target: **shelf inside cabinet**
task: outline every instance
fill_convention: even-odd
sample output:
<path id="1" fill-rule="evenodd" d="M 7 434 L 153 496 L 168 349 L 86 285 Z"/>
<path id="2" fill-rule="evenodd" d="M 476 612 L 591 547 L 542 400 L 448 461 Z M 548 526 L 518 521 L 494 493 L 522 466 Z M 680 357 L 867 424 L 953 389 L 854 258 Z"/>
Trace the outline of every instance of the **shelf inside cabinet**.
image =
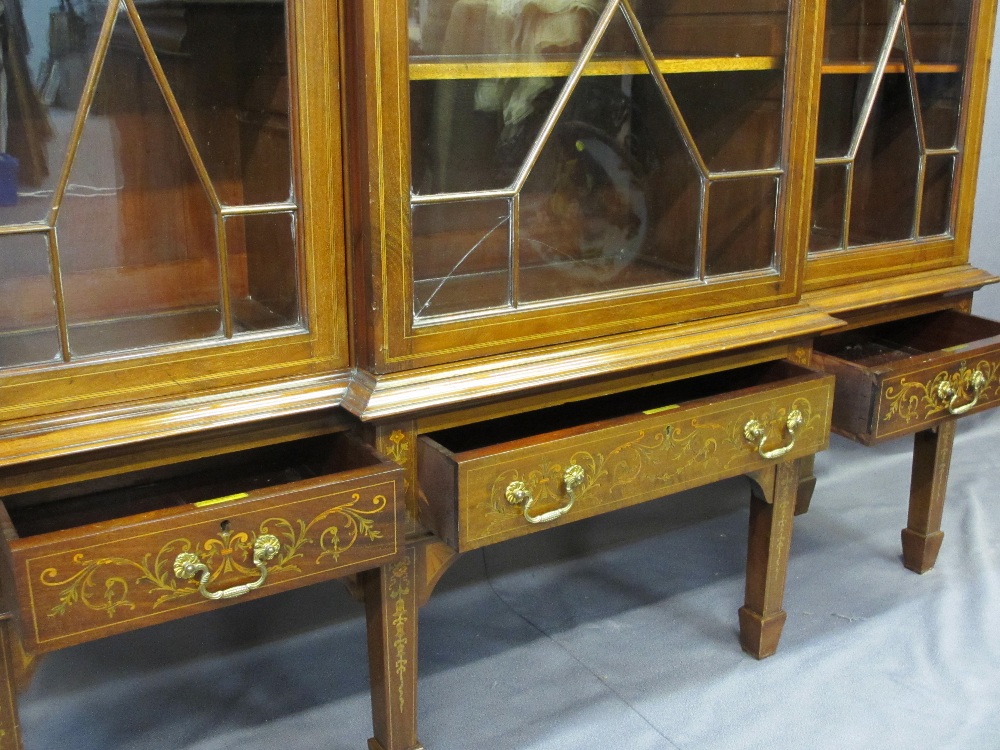
<path id="1" fill-rule="evenodd" d="M 569 76 L 577 62 L 576 57 L 523 60 L 508 58 L 458 57 L 421 57 L 410 60 L 409 71 L 410 81 L 423 80 L 495 79 L 548 77 L 557 78 Z M 715 57 L 660 58 L 656 60 L 658 71 L 664 74 L 772 70 L 781 69 L 784 59 L 779 56 L 724 56 Z M 613 59 L 596 58 L 590 61 L 582 73 L 586 76 L 639 75 L 649 73 L 645 60 L 634 58 Z"/>
<path id="2" fill-rule="evenodd" d="M 823 75 L 838 74 L 847 74 L 860 75 L 873 73 L 877 65 L 873 62 L 841 61 L 832 61 L 823 63 L 822 70 Z M 917 63 L 914 67 L 915 74 L 954 74 L 962 72 L 962 66 L 957 63 Z M 885 72 L 889 74 L 901 74 L 907 72 L 903 62 L 891 62 L 886 65 Z"/>

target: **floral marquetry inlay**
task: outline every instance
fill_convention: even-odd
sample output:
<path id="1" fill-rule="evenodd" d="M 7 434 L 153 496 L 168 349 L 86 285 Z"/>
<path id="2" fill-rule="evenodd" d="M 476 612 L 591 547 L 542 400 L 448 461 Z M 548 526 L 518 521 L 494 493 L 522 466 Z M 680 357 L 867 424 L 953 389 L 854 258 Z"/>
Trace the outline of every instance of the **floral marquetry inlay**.
<path id="1" fill-rule="evenodd" d="M 883 392 L 883 407 L 879 416 L 882 423 L 900 420 L 906 424 L 931 418 L 948 412 L 957 413 L 960 408 L 975 401 L 987 401 L 1000 397 L 1000 382 L 997 377 L 1000 370 L 1000 363 L 983 359 L 971 365 L 966 361 L 961 361 L 956 369 L 943 369 L 928 380 L 917 379 L 911 380 L 905 376 L 887 383 Z"/>
<path id="2" fill-rule="evenodd" d="M 394 672 L 397 678 L 397 690 L 400 714 L 405 710 L 405 677 L 409 664 L 407 656 L 407 647 L 409 643 L 406 633 L 406 625 L 410 616 L 407 609 L 407 601 L 411 594 L 410 579 L 410 560 L 405 557 L 391 568 L 388 595 L 393 602 L 392 623 L 394 630 L 393 648 L 395 652 Z"/>
<path id="3" fill-rule="evenodd" d="M 252 531 L 232 530 L 226 520 L 217 536 L 199 542 L 183 537 L 175 538 L 137 559 L 126 556 L 79 553 L 73 554 L 71 571 L 59 566 L 45 567 L 37 579 L 46 589 L 58 589 L 58 601 L 48 609 L 48 617 L 63 616 L 78 605 L 113 618 L 122 610 L 134 610 L 141 604 L 155 609 L 169 602 L 192 596 L 198 592 L 198 583 L 176 578 L 172 564 L 179 553 L 192 553 L 212 571 L 209 581 L 257 576 L 253 561 L 254 544 L 262 535 L 275 535 L 280 541 L 280 552 L 268 568 L 271 575 L 303 573 L 303 566 L 315 567 L 335 563 L 361 539 L 375 541 L 384 535 L 376 526 L 376 517 L 387 509 L 389 502 L 384 494 L 363 497 L 360 493 L 352 493 L 349 500 L 330 507 L 308 519 L 275 516 L 266 518 Z"/>
<path id="4" fill-rule="evenodd" d="M 396 463 L 402 466 L 406 466 L 409 462 L 409 453 L 410 447 L 407 435 L 403 430 L 396 429 L 380 441 L 380 448 L 382 452 Z"/>
<path id="5" fill-rule="evenodd" d="M 799 411 L 802 421 L 801 432 L 813 431 L 826 417 L 826 409 L 816 409 L 808 398 L 800 398 L 761 403 L 755 408 L 726 410 L 709 415 L 676 419 L 671 422 L 619 432 L 618 437 L 594 435 L 576 450 L 549 454 L 552 459 L 539 461 L 533 466 L 512 466 L 495 474 L 490 486 L 488 507 L 484 508 L 487 523 L 482 535 L 487 536 L 507 527 L 522 514 L 522 508 L 507 499 L 507 489 L 514 483 L 521 483 L 540 509 L 564 504 L 567 496 L 563 472 L 574 464 L 583 469 L 583 476 L 573 490 L 579 505 L 597 506 L 642 496 L 657 496 L 710 475 L 729 476 L 759 460 L 757 446 L 748 441 L 744 433 L 746 424 L 754 420 L 765 429 L 767 444 L 781 444 L 789 415 Z"/>

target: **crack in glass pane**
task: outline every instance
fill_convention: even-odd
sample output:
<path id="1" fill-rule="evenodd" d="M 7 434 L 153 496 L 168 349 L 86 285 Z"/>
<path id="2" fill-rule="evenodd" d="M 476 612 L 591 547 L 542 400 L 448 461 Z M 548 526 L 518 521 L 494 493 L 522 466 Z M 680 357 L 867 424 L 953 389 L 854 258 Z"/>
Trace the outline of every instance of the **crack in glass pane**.
<path id="1" fill-rule="evenodd" d="M 508 200 L 486 200 L 413 206 L 412 212 L 413 239 L 412 250 L 414 283 L 413 296 L 414 319 L 510 306 L 510 205 Z"/>

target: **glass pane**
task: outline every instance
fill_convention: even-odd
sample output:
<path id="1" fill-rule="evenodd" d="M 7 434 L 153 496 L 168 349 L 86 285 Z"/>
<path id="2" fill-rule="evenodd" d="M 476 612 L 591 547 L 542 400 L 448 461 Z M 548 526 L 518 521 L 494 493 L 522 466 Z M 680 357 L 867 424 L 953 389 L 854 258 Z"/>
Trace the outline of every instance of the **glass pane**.
<path id="1" fill-rule="evenodd" d="M 941 149 L 954 148 L 957 144 L 958 129 L 963 83 L 961 74 L 940 74 L 922 73 L 917 76 L 918 88 L 927 147 L 933 149 Z"/>
<path id="2" fill-rule="evenodd" d="M 7 86 L 0 130 L 0 223 L 7 225 L 43 222 L 52 207 L 53 195 L 66 155 L 72 127 L 94 51 L 94 44 L 105 8 L 83 3 L 60 8 L 58 3 L 4 3 L 4 25 L 3 67 Z"/>
<path id="3" fill-rule="evenodd" d="M 712 171 L 730 171 L 773 168 L 778 165 L 780 157 L 784 73 L 780 70 L 667 75 L 666 79 L 702 156 Z"/>
<path id="4" fill-rule="evenodd" d="M 820 113 L 817 137 L 817 158 L 841 157 L 848 155 L 853 135 L 872 79 L 872 75 L 861 75 L 837 73 L 824 75 L 822 79 Z"/>
<path id="5" fill-rule="evenodd" d="M 0 236 L 0 367 L 10 367 L 51 361 L 60 357 L 60 346 L 47 239 L 44 233 Z"/>
<path id="6" fill-rule="evenodd" d="M 843 232 L 848 170 L 845 165 L 822 165 L 816 167 L 813 192 L 812 223 L 809 248 L 811 252 L 843 248 L 844 243 Z"/>
<path id="7" fill-rule="evenodd" d="M 912 238 L 920 153 L 908 81 L 905 75 L 886 75 L 857 155 L 852 194 L 849 242 L 852 246 Z"/>
<path id="8" fill-rule="evenodd" d="M 680 2 L 636 3 L 639 17 L 654 54 L 658 57 L 691 56 L 784 56 L 789 0 L 684 0 Z"/>
<path id="9" fill-rule="evenodd" d="M 163 3 L 138 3 L 139 13 L 200 153 L 223 204 L 238 205 L 288 201 L 291 187 L 288 74 L 284 2 L 244 3 L 195 3 L 175 1 Z"/>
<path id="10" fill-rule="evenodd" d="M 198 178 L 127 17 L 120 15 L 74 162 L 56 226 L 64 285 L 71 351 L 75 354 L 90 354 L 200 339 L 221 334 L 220 291 L 214 217 L 205 191 Z"/>
<path id="11" fill-rule="evenodd" d="M 293 216 L 289 214 L 267 214 L 231 217 L 226 220 L 229 284 L 233 310 L 234 331 L 238 333 L 256 331 L 293 325 L 299 323 L 299 305 Z"/>
<path id="12" fill-rule="evenodd" d="M 514 79 L 427 80 L 411 82 L 412 191 L 418 195 L 504 188 L 512 183 L 554 102 L 563 81 L 545 77 Z"/>
<path id="13" fill-rule="evenodd" d="M 586 75 L 586 69 L 521 193 L 519 300 L 534 301 L 694 278 L 698 271 L 697 249 L 700 208 L 700 174 L 678 132 L 663 95 L 651 75 Z"/>
<path id="14" fill-rule="evenodd" d="M 953 183 L 955 158 L 949 156 L 927 157 L 920 227 L 920 236 L 931 236 L 949 233 L 951 226 L 951 199 Z"/>
<path id="15" fill-rule="evenodd" d="M 412 210 L 412 252 L 414 280 L 414 317 L 418 319 L 439 315 L 488 309 L 508 305 L 510 297 L 510 203 L 506 200 L 486 200 L 414 206 Z"/>
<path id="16" fill-rule="evenodd" d="M 874 63 L 883 47 L 893 12 L 898 5 L 897 0 L 880 0 L 876 2 L 860 2 L 856 0 L 827 0 L 827 25 L 825 59 L 827 63 L 840 63 L 850 61 Z M 902 62 L 904 55 L 900 44 L 892 47 L 890 61 Z"/>
<path id="17" fill-rule="evenodd" d="M 497 2 L 493 0 L 409 0 L 409 36 L 411 57 L 422 56 L 479 56 L 534 59 L 544 56 L 554 59 L 572 57 L 580 50 L 592 31 L 597 17 L 605 5 L 604 0 L 580 0 L 548 2 Z"/>
<path id="18" fill-rule="evenodd" d="M 951 225 L 950 211 L 955 165 L 954 155 L 932 152 L 956 150 L 960 145 L 959 129 L 964 65 L 972 7 L 971 0 L 905 3 L 900 0 L 875 3 L 858 3 L 854 0 L 829 0 L 827 11 L 827 55 L 822 86 L 817 155 L 820 159 L 842 158 L 854 161 L 850 189 L 843 189 L 838 166 L 826 163 L 817 172 L 811 251 L 888 242 L 947 233 Z M 865 105 L 879 52 L 878 36 L 886 37 L 898 17 L 900 29 L 889 48 L 889 62 L 879 86 L 870 117 L 865 118 Z M 834 227 L 841 193 L 850 218 L 847 243 L 836 242 L 828 230 Z M 916 78 L 916 100 L 910 86 L 909 72 Z M 859 144 L 851 143 L 860 126 L 864 132 Z"/>
<path id="19" fill-rule="evenodd" d="M 771 268 L 773 263 L 778 180 L 772 177 L 753 178 L 712 182 L 708 202 L 708 223 L 705 272 L 707 276 Z"/>
<path id="20" fill-rule="evenodd" d="M 913 45 L 913 52 L 918 63 L 963 63 L 966 56 L 972 0 L 934 0 L 925 2 L 910 2 L 907 6 L 907 14 Z"/>

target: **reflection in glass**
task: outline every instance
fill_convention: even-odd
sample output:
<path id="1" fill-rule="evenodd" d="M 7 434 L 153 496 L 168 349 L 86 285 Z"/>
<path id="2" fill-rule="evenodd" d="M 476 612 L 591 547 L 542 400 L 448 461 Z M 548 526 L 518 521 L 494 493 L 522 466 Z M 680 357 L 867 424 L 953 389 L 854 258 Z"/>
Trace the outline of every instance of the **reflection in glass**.
<path id="1" fill-rule="evenodd" d="M 53 293 L 46 233 L 37 233 L 0 236 L 0 367 L 13 367 L 56 360 L 61 356 L 56 307 Z"/>
<path id="2" fill-rule="evenodd" d="M 299 301 L 295 249 L 295 235 L 294 218 L 291 213 L 236 216 L 227 218 L 225 222 L 228 258 L 228 276 L 234 333 L 249 332 L 294 325 L 299 322 Z"/>
<path id="3" fill-rule="evenodd" d="M 788 0 L 763 0 L 734 11 L 729 1 L 711 0 L 696 13 L 681 4 L 663 6 L 620 0 L 515 0 L 511 2 L 414 0 L 410 4 L 410 90 L 415 318 L 510 308 L 557 299 L 696 280 L 715 275 L 769 269 L 774 263 L 776 199 L 782 168 L 783 61 L 788 18 Z M 478 286 L 474 295 L 445 294 L 474 278 Z M 458 221 L 474 205 L 484 213 L 465 227 Z M 717 208 L 705 197 L 717 190 Z"/>
<path id="4" fill-rule="evenodd" d="M 70 173 L 70 185 L 106 185 L 104 192 L 66 190 L 56 223 L 72 354 L 91 354 L 198 339 L 221 334 L 219 275 L 212 208 L 127 18 L 120 15 L 115 30 L 117 44 L 109 50 Z"/>
<path id="5" fill-rule="evenodd" d="M 410 106 L 411 110 L 412 180 L 414 194 L 451 193 L 502 188 L 511 184 L 520 169 L 535 138 L 565 79 L 538 78 L 532 91 L 519 90 L 515 80 L 482 79 L 415 81 L 411 83 Z"/>
<path id="6" fill-rule="evenodd" d="M 412 210 L 412 252 L 414 283 L 414 318 L 419 319 L 433 316 L 488 309 L 508 305 L 510 297 L 510 203 L 506 200 L 482 200 L 414 206 Z"/>
<path id="7" fill-rule="evenodd" d="M 0 224 L 7 225 L 44 222 L 49 214 L 53 196 L 67 151 L 73 124 L 96 41 L 88 32 L 88 24 L 101 22 L 101 8 L 66 6 L 29 2 L 24 16 L 22 0 L 5 0 L 2 28 L 3 38 L 3 83 L 6 89 L 0 108 Z"/>
<path id="8" fill-rule="evenodd" d="M 7 294 L 1 331 L 46 329 L 52 337 L 36 361 L 49 361 L 55 352 L 65 358 L 225 337 L 247 330 L 300 324 L 290 162 L 288 70 L 284 3 L 229 3 L 69 0 L 49 5 L 6 0 L 0 30 L 4 59 L 0 111 L 0 245 L 52 240 L 53 268 L 49 268 L 49 252 L 19 250 L 0 261 L 0 286 Z M 230 229 L 231 262 L 220 268 L 223 222 Z M 267 309 L 268 315 L 247 313 L 248 300 Z M 66 315 L 49 314 L 47 300 Z M 65 337 L 70 350 L 60 352 L 59 341 Z M 29 278 L 23 264 L 33 257 Z M 35 224 L 39 233 L 22 234 Z"/>
<path id="9" fill-rule="evenodd" d="M 767 269 L 773 267 L 775 240 L 775 223 L 778 182 L 774 177 L 758 177 L 714 182 L 710 188 L 706 250 L 706 276 Z"/>
<path id="10" fill-rule="evenodd" d="M 665 99 L 651 75 L 588 75 L 587 68 L 570 98 L 529 177 L 521 196 L 519 301 L 533 301 L 675 281 L 698 275 L 697 240 L 699 221 L 700 175 L 679 133 Z"/>
<path id="11" fill-rule="evenodd" d="M 495 0 L 411 0 L 409 7 L 410 56 L 480 56 L 537 59 L 539 55 L 567 57 L 579 52 L 594 26 L 595 20 L 605 4 L 604 0 L 513 0 L 502 2 Z"/>

